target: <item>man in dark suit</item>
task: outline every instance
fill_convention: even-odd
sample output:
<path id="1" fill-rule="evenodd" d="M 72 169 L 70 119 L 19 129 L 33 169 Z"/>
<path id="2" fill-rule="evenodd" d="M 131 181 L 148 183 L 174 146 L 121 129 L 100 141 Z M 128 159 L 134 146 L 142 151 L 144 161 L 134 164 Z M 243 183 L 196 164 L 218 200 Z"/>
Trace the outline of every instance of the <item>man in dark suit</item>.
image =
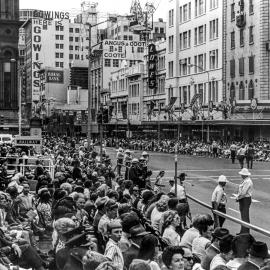
<path id="1" fill-rule="evenodd" d="M 229 235 L 229 230 L 225 229 L 226 228 L 217 227 L 212 234 L 212 242 L 210 246 L 206 249 L 206 256 L 202 258 L 201 265 L 203 269 L 208 270 L 210 269 L 210 264 L 212 260 L 216 255 L 220 253 L 219 244 L 220 240 L 224 238 Z"/>
<path id="2" fill-rule="evenodd" d="M 270 254 L 268 252 L 268 248 L 266 243 L 258 241 L 255 241 L 252 245 L 250 250 L 249 257 L 248 261 L 244 262 L 238 269 L 239 270 L 259 270 L 264 264 L 265 260 L 270 258 Z"/>
<path id="3" fill-rule="evenodd" d="M 145 231 L 144 227 L 140 224 L 139 224 L 132 227 L 129 232 L 131 236 L 130 241 L 131 239 L 131 245 L 127 250 L 127 251 L 123 253 L 124 261 L 124 265 L 127 270 L 133 259 L 137 258 L 142 240 L 145 235 L 149 234 L 149 233 Z"/>

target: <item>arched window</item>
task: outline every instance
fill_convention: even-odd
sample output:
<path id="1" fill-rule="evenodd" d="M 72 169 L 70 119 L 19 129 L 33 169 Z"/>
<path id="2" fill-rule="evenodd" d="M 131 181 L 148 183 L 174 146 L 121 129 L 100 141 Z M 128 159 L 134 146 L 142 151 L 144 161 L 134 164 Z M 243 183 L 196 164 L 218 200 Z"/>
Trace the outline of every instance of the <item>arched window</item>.
<path id="1" fill-rule="evenodd" d="M 234 83 L 231 83 L 230 92 L 230 96 L 231 100 L 234 100 L 236 96 L 235 91 L 235 87 Z"/>
<path id="2" fill-rule="evenodd" d="M 248 99 L 250 100 L 254 98 L 254 84 L 252 80 L 249 82 L 248 89 Z"/>
<path id="3" fill-rule="evenodd" d="M 241 81 L 239 85 L 239 100 L 245 100 L 245 92 L 244 83 Z"/>

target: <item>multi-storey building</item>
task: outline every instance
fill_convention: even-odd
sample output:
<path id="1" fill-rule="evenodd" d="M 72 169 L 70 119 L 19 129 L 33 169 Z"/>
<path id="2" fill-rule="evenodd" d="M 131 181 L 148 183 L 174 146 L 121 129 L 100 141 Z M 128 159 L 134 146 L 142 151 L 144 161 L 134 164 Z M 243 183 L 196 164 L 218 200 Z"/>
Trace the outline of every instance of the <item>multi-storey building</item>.
<path id="1" fill-rule="evenodd" d="M 265 0 L 259 1 L 252 0 L 248 1 L 241 0 L 236 2 L 231 0 L 224 2 L 224 60 L 223 64 L 224 78 L 224 92 L 231 103 L 232 111 L 230 125 L 228 129 L 231 137 L 244 138 L 250 140 L 257 140 L 270 137 L 269 125 L 270 99 L 270 48 L 269 44 L 270 36 L 270 20 L 269 16 L 270 10 L 269 1 Z"/>
<path id="2" fill-rule="evenodd" d="M 4 124 L 6 128 L 14 129 L 18 126 L 18 122 L 11 124 L 12 120 L 17 121 L 18 105 L 18 81 L 17 72 L 19 65 L 18 47 L 19 31 L 20 24 L 19 19 L 19 1 L 15 0 L 5 1 L 1 0 L 0 3 L 0 111 L 1 119 L 0 128 L 3 128 Z"/>
<path id="3" fill-rule="evenodd" d="M 24 24 L 22 30 L 25 34 L 25 65 L 27 81 L 26 84 L 26 101 L 29 105 L 28 114 L 32 110 L 39 106 L 44 108 L 43 103 L 52 101 L 56 104 L 66 104 L 67 88 L 71 83 L 78 83 L 80 87 L 88 85 L 87 67 L 89 62 L 88 58 L 89 50 L 89 24 L 93 25 L 97 23 L 97 18 L 96 5 L 91 5 L 89 9 L 75 18 L 74 22 L 71 21 L 68 13 L 39 11 L 21 11 L 22 16 L 25 12 L 29 18 Z M 91 39 L 92 44 L 96 44 L 97 38 L 97 29 L 93 28 Z M 70 83 L 70 75 L 73 77 Z M 44 75 L 41 80 L 40 74 Z M 33 106 L 33 102 L 38 105 Z"/>
<path id="4" fill-rule="evenodd" d="M 210 104 L 216 106 L 223 100 L 222 63 L 223 58 L 222 53 L 223 46 L 222 23 L 223 6 L 221 1 L 213 0 L 208 1 L 202 0 L 197 0 L 193 1 L 187 0 L 182 1 L 176 0 L 170 0 L 168 6 L 167 41 L 166 66 L 167 70 L 166 87 L 169 100 L 175 99 L 174 108 L 178 113 L 171 120 L 181 121 L 181 125 L 188 125 L 189 127 L 184 135 L 196 137 L 203 137 L 209 140 L 211 135 L 211 128 L 207 122 L 211 119 L 220 119 L 223 115 L 218 112 L 213 113 L 208 109 Z M 198 132 L 197 125 L 204 125 L 208 128 Z"/>
<path id="5" fill-rule="evenodd" d="M 166 122 L 164 109 L 168 99 L 165 90 L 165 79 L 166 75 L 165 64 L 166 41 L 160 41 L 155 43 L 157 54 L 156 88 L 152 89 L 148 88 L 148 50 L 145 50 L 144 57 L 144 62 L 135 64 L 131 67 L 125 66 L 111 73 L 110 80 L 110 99 L 111 103 L 114 108 L 114 112 L 111 123 L 109 125 L 109 130 L 113 130 L 118 133 L 123 135 L 127 130 L 129 135 L 133 134 L 151 133 L 157 135 L 158 127 L 159 126 L 157 121 Z"/>

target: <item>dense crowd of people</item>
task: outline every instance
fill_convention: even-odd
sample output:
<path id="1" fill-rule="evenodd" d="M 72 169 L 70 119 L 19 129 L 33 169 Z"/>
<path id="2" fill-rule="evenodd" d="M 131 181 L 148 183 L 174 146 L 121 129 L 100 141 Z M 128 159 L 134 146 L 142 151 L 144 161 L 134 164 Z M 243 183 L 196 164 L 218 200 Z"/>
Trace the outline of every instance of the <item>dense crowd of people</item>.
<path id="1" fill-rule="evenodd" d="M 154 150 L 156 146 L 148 147 L 146 142 L 121 141 L 115 157 L 109 157 L 104 147 L 102 155 L 98 154 L 93 145 L 88 148 L 87 140 L 76 140 L 68 137 L 56 138 L 50 137 L 43 140 L 42 154 L 52 158 L 55 163 L 54 175 L 51 175 L 47 167 L 38 158 L 33 171 L 27 163 L 28 154 L 25 150 L 5 145 L 0 146 L 1 159 L 0 178 L 1 183 L 0 200 L 0 270 L 12 269 L 103 270 L 179 270 L 260 269 L 270 269 L 267 243 L 256 241 L 248 232 L 235 235 L 221 224 L 217 227 L 216 218 L 204 213 L 193 213 L 192 218 L 184 187 L 185 173 L 179 174 L 177 185 L 174 179 L 169 181 L 170 188 L 163 183 L 164 171 L 159 172 L 154 182 L 149 181 L 153 173 L 149 168 L 149 156 L 146 151 Z M 11 178 L 7 174 L 10 156 L 15 156 L 26 165 L 25 176 L 20 171 L 21 166 L 14 166 L 15 170 Z M 39 243 L 43 241 L 50 242 L 50 249 L 45 251 L 41 249 Z M 133 157 L 130 148 L 141 150 L 140 158 Z M 195 148 L 195 142 L 188 147 L 183 143 L 184 148 Z M 114 142 L 107 140 L 107 145 L 114 146 Z M 213 155 L 218 153 L 212 146 Z M 225 182 L 223 177 L 218 183 Z M 174 146 L 166 140 L 166 144 Z M 220 187 L 216 192 L 220 192 Z"/>
<path id="2" fill-rule="evenodd" d="M 109 138 L 111 139 L 107 139 L 107 144 L 110 146 L 119 146 L 130 149 L 134 150 L 149 151 L 169 153 L 174 153 L 177 147 L 177 153 L 185 155 L 189 155 L 206 156 L 218 158 L 233 158 L 238 157 L 234 155 L 234 151 L 241 149 L 244 144 L 245 151 L 251 146 L 255 152 L 252 155 L 252 159 L 258 161 L 270 161 L 270 144 L 267 142 L 260 142 L 252 143 L 236 141 L 228 142 L 219 141 L 203 142 L 195 140 L 194 141 L 182 140 L 167 139 L 159 141 L 152 138 L 127 139 Z"/>

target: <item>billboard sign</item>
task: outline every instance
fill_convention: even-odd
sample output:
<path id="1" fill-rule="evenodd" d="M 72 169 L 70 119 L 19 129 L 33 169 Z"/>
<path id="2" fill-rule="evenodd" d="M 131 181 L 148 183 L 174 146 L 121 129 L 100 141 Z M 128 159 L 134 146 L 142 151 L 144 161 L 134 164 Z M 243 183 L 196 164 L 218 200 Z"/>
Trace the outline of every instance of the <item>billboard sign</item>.
<path id="1" fill-rule="evenodd" d="M 139 41 L 119 40 L 110 40 L 108 39 L 103 41 L 103 58 L 106 59 L 118 59 L 122 60 L 127 59 L 134 59 L 139 60 L 143 58 L 144 51 L 145 45 L 146 47 L 146 42 L 144 41 Z M 140 59 L 135 58 L 141 55 Z"/>
<path id="2" fill-rule="evenodd" d="M 63 84 L 64 82 L 64 75 L 63 71 L 57 70 L 47 70 L 46 77 L 46 82 L 49 83 L 56 83 Z"/>

